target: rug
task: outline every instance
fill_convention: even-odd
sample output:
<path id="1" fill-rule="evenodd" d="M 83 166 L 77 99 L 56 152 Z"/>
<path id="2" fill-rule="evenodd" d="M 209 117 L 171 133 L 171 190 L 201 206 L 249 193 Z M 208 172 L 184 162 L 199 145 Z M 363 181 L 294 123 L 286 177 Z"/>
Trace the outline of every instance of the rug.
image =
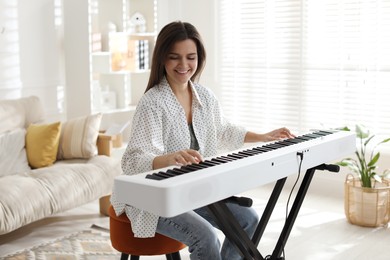
<path id="1" fill-rule="evenodd" d="M 120 253 L 113 248 L 110 241 L 109 233 L 98 230 L 84 230 L 86 231 L 77 232 L 50 242 L 45 243 L 4 257 L 0 259 L 9 260 L 78 260 L 82 259 L 89 260 L 118 260 L 120 257 Z"/>

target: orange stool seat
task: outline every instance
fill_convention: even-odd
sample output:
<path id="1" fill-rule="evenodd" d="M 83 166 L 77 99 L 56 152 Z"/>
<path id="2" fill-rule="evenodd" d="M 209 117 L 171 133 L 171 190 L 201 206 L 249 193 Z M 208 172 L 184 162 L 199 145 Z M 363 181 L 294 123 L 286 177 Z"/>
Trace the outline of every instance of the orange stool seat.
<path id="1" fill-rule="evenodd" d="M 149 238 L 135 238 L 131 228 L 130 222 L 125 213 L 117 217 L 111 204 L 108 211 L 110 219 L 110 237 L 112 245 L 114 248 L 122 253 L 122 259 L 127 259 L 130 254 L 132 260 L 139 259 L 139 256 L 156 255 L 166 255 L 167 259 L 178 260 L 180 259 L 180 250 L 186 247 L 186 245 L 180 242 L 165 236 L 156 233 L 155 237 Z"/>

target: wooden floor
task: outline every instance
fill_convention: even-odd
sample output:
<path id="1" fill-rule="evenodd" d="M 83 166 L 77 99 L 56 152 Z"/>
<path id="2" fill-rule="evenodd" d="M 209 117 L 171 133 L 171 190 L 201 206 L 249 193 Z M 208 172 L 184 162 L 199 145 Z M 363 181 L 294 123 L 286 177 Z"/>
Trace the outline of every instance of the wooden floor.
<path id="1" fill-rule="evenodd" d="M 365 228 L 349 224 L 346 220 L 343 207 L 343 197 L 340 191 L 339 183 L 333 187 L 329 187 L 321 190 L 321 182 L 310 188 L 285 248 L 285 259 L 292 260 L 298 259 L 303 260 L 345 260 L 350 259 L 369 260 L 373 259 L 380 260 L 390 260 L 390 229 L 386 227 L 378 228 Z M 29 225 L 9 234 L 0 236 L 0 257 L 19 250 L 78 231 L 87 229 L 93 224 L 108 227 L 108 218 L 98 214 L 98 201 L 83 206 Z M 291 189 L 287 188 L 283 193 L 258 248 L 261 254 L 265 256 L 272 253 L 283 224 L 285 220 L 286 202 Z M 254 202 L 253 206 L 261 215 L 269 196 L 272 186 L 265 186 L 242 194 L 253 198 Z M 182 259 L 189 259 L 189 254 L 186 248 L 181 251 Z M 151 260 L 166 259 L 162 256 L 142 257 Z M 220 237 L 222 240 L 224 234 L 220 233 Z"/>

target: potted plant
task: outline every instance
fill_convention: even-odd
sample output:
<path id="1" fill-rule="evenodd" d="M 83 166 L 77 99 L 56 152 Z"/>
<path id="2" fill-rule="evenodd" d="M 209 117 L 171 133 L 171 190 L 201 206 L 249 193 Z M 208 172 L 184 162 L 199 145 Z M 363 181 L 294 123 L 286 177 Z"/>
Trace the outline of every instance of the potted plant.
<path id="1" fill-rule="evenodd" d="M 390 184 L 386 177 L 390 172 L 387 168 L 382 174 L 377 173 L 378 168 L 377 164 L 380 158 L 380 152 L 376 150 L 379 145 L 390 141 L 390 138 L 385 139 L 374 143 L 375 137 L 368 129 L 361 125 L 356 125 L 355 129 L 358 142 L 355 154 L 356 158 L 346 158 L 336 164 L 347 167 L 355 174 L 348 174 L 345 183 L 345 213 L 347 218 L 350 223 L 365 226 L 375 227 L 380 226 L 387 225 L 390 219 Z M 350 131 L 350 129 L 346 127 L 341 130 Z"/>

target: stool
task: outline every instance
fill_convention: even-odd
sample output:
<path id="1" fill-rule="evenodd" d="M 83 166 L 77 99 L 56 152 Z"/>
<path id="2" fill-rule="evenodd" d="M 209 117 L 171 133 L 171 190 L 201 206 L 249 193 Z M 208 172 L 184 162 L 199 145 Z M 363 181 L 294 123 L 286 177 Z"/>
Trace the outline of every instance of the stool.
<path id="1" fill-rule="evenodd" d="M 166 255 L 167 260 L 180 260 L 180 250 L 186 247 L 186 245 L 180 242 L 160 234 L 156 233 L 155 237 L 149 238 L 135 238 L 131 228 L 131 224 L 125 213 L 117 217 L 111 204 L 108 211 L 110 219 L 110 237 L 112 245 L 114 248 L 122 253 L 121 260 L 126 260 L 130 254 L 132 260 L 138 260 L 140 256 L 155 255 Z"/>

